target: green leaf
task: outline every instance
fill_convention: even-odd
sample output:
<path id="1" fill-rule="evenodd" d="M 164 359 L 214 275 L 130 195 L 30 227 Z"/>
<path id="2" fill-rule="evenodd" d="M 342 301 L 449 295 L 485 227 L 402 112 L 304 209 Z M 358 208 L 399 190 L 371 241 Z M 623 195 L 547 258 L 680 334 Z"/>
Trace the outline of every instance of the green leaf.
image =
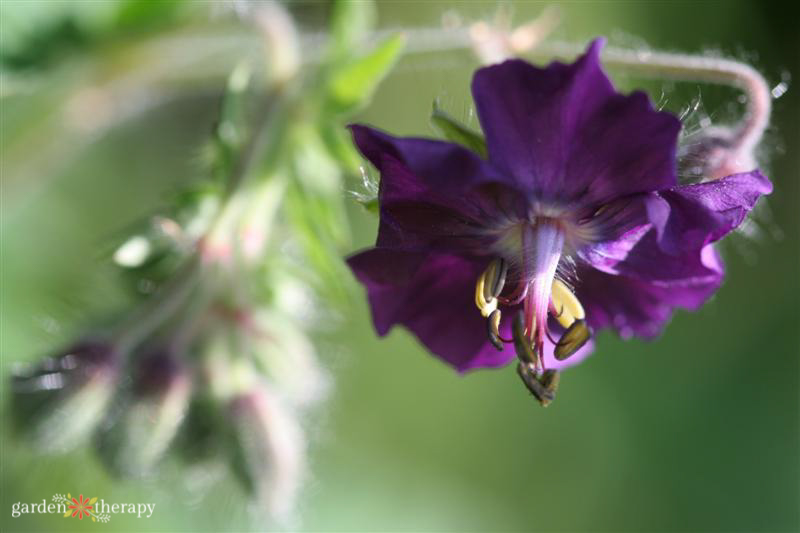
<path id="1" fill-rule="evenodd" d="M 366 199 L 363 200 L 359 199 L 359 203 L 369 212 L 377 214 L 379 211 L 379 201 L 377 197 Z"/>
<path id="2" fill-rule="evenodd" d="M 398 34 L 385 40 L 369 53 L 344 65 L 334 72 L 329 84 L 330 102 L 335 112 L 350 112 L 365 104 L 372 96 L 377 86 L 389 71 L 397 60 L 405 45 L 405 36 Z"/>
<path id="3" fill-rule="evenodd" d="M 133 32 L 140 32 L 160 28 L 174 21 L 180 9 L 185 7 L 186 3 L 179 0 L 160 0 L 156 2 L 149 0 L 128 0 L 120 2 L 115 22 L 118 29 Z"/>
<path id="4" fill-rule="evenodd" d="M 374 25 L 376 15 L 374 2 L 367 0 L 336 0 L 333 5 L 331 17 L 331 53 L 333 57 L 340 57 L 352 55 L 357 51 L 359 46 L 365 39 Z"/>
<path id="5" fill-rule="evenodd" d="M 487 151 L 485 138 L 481 134 L 474 131 L 456 120 L 437 106 L 436 102 L 434 102 L 431 120 L 434 127 L 448 140 L 461 145 L 476 153 L 483 158 L 487 158 Z"/>

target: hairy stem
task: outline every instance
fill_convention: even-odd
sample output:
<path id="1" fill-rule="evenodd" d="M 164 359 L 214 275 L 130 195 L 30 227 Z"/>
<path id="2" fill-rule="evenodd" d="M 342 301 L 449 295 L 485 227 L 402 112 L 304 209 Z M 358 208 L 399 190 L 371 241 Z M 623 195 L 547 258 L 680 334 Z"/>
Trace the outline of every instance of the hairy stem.
<path id="1" fill-rule="evenodd" d="M 771 109 L 771 92 L 765 79 L 756 69 L 745 63 L 732 59 L 645 50 L 634 50 L 607 46 L 602 53 L 603 62 L 609 66 L 630 71 L 642 76 L 680 81 L 699 82 L 730 86 L 744 92 L 747 98 L 745 114 L 737 126 L 731 153 L 749 152 L 756 148 L 769 124 Z M 443 29 L 431 28 L 414 28 L 403 30 L 408 36 L 408 53 L 433 53 L 469 49 L 477 46 L 468 28 Z M 531 50 L 509 50 L 509 54 L 518 53 L 549 57 L 572 57 L 583 52 L 584 46 L 572 43 L 552 40 L 539 43 Z M 399 30 L 385 30 L 376 34 L 377 40 Z"/>

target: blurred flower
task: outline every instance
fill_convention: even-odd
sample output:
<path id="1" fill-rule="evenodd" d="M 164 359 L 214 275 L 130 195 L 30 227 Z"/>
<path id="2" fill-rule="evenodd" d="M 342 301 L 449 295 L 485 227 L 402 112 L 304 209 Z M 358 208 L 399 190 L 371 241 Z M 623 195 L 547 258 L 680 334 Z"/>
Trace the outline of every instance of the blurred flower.
<path id="1" fill-rule="evenodd" d="M 330 387 L 329 376 L 319 365 L 313 343 L 292 321 L 274 312 L 262 311 L 255 315 L 249 348 L 257 365 L 284 394 L 289 402 L 294 406 L 301 408 L 314 405 L 325 398 Z"/>
<path id="2" fill-rule="evenodd" d="M 115 475 L 140 476 L 157 472 L 157 464 L 172 446 L 197 471 L 212 463 L 231 465 L 260 508 L 277 519 L 289 516 L 306 468 L 305 416 L 326 396 L 332 382 L 318 361 L 312 333 L 336 315 L 323 312 L 325 300 L 341 303 L 346 298 L 341 251 L 349 236 L 342 186 L 346 172 L 355 172 L 361 162 L 342 125 L 344 118 L 364 106 L 403 50 L 404 38 L 395 34 L 373 42 L 370 2 L 337 2 L 328 9 L 332 23 L 324 45 L 306 49 L 290 12 L 278 1 L 237 2 L 230 7 L 262 37 L 263 61 L 254 62 L 249 44 L 230 76 L 205 156 L 210 172 L 175 195 L 163 213 L 124 232 L 112 257 L 132 287 L 130 305 L 116 320 L 106 317 L 101 321 L 113 343 L 81 343 L 60 357 L 22 371 L 14 381 L 17 417 L 39 446 L 66 450 L 95 431 L 97 452 Z M 98 104 L 101 130 L 117 124 L 119 111 L 99 85 L 71 98 L 67 110 L 87 114 Z M 158 7 L 152 15 L 160 21 L 164 12 Z M 253 33 L 237 26 L 235 33 Z M 176 101 L 186 96 L 176 91 Z"/>
<path id="3" fill-rule="evenodd" d="M 71 449 L 85 439 L 103 415 L 113 394 L 119 373 L 120 355 L 112 344 L 102 340 L 88 339 L 79 342 L 54 357 L 47 358 L 36 365 L 21 365 L 13 370 L 12 391 L 13 412 L 18 428 L 36 447 L 45 451 L 61 451 Z"/>
<path id="4" fill-rule="evenodd" d="M 361 125 L 351 126 L 357 148 L 380 170 L 380 227 L 375 247 L 348 259 L 357 278 L 366 286 L 377 332 L 384 336 L 395 323 L 408 327 L 433 352 L 460 371 L 504 365 L 518 355 L 521 375 L 530 389 L 530 376 L 555 387 L 555 379 L 544 370 L 558 370 L 581 361 L 591 352 L 590 328 L 613 328 L 623 335 L 656 336 L 675 308 L 697 309 L 723 281 L 723 265 L 711 244 L 738 226 L 760 196 L 771 191 L 771 183 L 757 171 L 729 176 L 711 183 L 678 186 L 676 175 L 676 142 L 682 123 L 671 114 L 654 110 L 645 93 L 619 94 L 614 89 L 598 62 L 602 41 L 598 40 L 571 66 L 556 61 L 543 70 L 518 59 L 478 70 L 471 85 L 488 152 L 488 160 L 459 145 L 436 140 L 394 137 Z"/>
<path id="5" fill-rule="evenodd" d="M 472 24 L 469 29 L 470 40 L 474 53 L 486 64 L 495 63 L 533 49 L 545 39 L 557 27 L 561 17 L 560 8 L 551 5 L 544 8 L 536 18 L 523 25 L 513 28 L 511 22 L 511 13 L 501 6 L 496 13 L 493 21 L 479 21 Z"/>
<path id="6" fill-rule="evenodd" d="M 268 511 L 270 515 L 282 521 L 287 520 L 294 506 L 294 502 L 306 472 L 305 439 L 301 428 L 293 414 L 282 403 L 281 399 L 265 385 L 255 385 L 251 390 L 237 395 L 229 402 L 229 412 L 235 434 L 239 472 L 244 477 L 260 508 Z"/>
<path id="7" fill-rule="evenodd" d="M 100 455 L 104 457 L 114 472 L 129 476 L 139 476 L 152 472 L 154 467 L 168 449 L 182 423 L 189 404 L 192 385 L 190 374 L 178 356 L 162 349 L 144 354 L 136 363 L 131 391 L 123 401 L 121 410 L 112 414 L 109 427 L 105 428 L 98 441 Z"/>

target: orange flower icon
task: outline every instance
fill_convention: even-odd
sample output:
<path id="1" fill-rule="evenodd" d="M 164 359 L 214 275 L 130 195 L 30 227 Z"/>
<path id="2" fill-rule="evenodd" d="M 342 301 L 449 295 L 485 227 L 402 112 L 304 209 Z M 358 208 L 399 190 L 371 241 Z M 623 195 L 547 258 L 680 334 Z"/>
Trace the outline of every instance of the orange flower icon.
<path id="1" fill-rule="evenodd" d="M 73 505 L 68 506 L 68 509 L 74 510 L 70 516 L 74 517 L 78 516 L 82 521 L 84 515 L 89 516 L 91 515 L 91 511 L 93 508 L 92 504 L 98 499 L 93 497 L 91 500 L 88 498 L 84 499 L 83 495 L 81 494 L 78 499 L 72 498 Z"/>

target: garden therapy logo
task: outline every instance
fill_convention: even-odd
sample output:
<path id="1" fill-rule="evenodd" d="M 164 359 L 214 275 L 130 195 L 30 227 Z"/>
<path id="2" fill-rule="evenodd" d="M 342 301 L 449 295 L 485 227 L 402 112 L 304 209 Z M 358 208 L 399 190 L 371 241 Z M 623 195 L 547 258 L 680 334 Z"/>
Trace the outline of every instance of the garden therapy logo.
<path id="1" fill-rule="evenodd" d="M 82 494 L 77 498 L 73 498 L 69 492 L 66 497 L 60 494 L 55 494 L 52 499 L 53 503 L 66 505 L 67 509 L 63 517 L 76 517 L 82 520 L 84 516 L 91 517 L 92 521 L 108 522 L 111 518 L 109 514 L 105 513 L 98 513 L 94 511 L 94 507 L 99 497 L 87 498 L 85 500 Z"/>
<path id="2" fill-rule="evenodd" d="M 40 503 L 29 503 L 17 502 L 12 505 L 12 517 L 17 518 L 24 514 L 52 514 L 57 513 L 62 514 L 66 518 L 76 518 L 80 520 L 90 518 L 92 522 L 108 523 L 114 514 L 136 515 L 137 518 L 148 518 L 152 516 L 156 503 L 108 503 L 97 497 L 85 497 L 81 493 L 78 497 L 74 497 L 69 493 L 65 495 L 56 493 L 49 504 L 44 498 Z"/>

